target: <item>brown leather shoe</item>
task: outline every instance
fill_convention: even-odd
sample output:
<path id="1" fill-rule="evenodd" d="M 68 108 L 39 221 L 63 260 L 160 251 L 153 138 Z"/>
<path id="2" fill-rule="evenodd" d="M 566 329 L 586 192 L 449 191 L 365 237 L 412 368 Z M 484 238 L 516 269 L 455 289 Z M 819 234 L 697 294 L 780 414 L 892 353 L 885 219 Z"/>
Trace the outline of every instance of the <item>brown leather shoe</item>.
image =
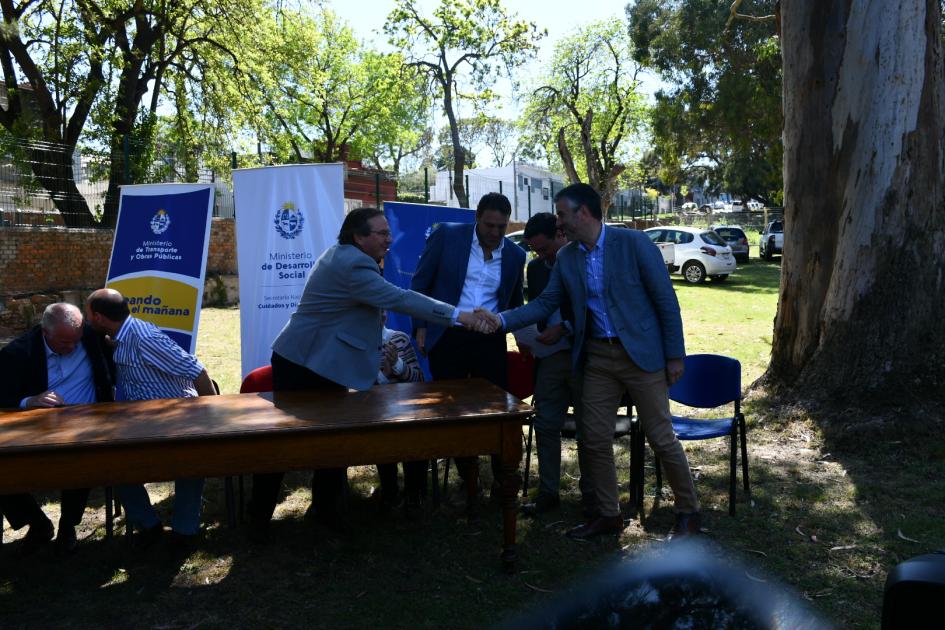
<path id="1" fill-rule="evenodd" d="M 566 535 L 572 538 L 583 540 L 589 539 L 600 535 L 611 534 L 618 534 L 623 531 L 624 527 L 623 517 L 619 514 L 611 517 L 600 516 L 568 531 Z"/>
<path id="2" fill-rule="evenodd" d="M 672 541 L 681 540 L 701 533 L 701 516 L 699 512 L 693 513 L 677 513 L 675 523 L 667 537 L 667 541 Z"/>

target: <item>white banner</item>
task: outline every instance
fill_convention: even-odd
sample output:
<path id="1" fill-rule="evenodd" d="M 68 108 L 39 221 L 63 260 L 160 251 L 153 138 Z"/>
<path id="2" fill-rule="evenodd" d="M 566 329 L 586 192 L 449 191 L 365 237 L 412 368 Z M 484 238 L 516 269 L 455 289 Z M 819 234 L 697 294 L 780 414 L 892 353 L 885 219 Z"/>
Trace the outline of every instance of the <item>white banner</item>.
<path id="1" fill-rule="evenodd" d="M 335 243 L 344 217 L 344 166 L 339 163 L 283 166 L 235 170 L 233 174 L 240 298 L 242 377 L 256 368 L 270 363 L 272 343 L 296 308 L 309 271 L 322 253 Z"/>

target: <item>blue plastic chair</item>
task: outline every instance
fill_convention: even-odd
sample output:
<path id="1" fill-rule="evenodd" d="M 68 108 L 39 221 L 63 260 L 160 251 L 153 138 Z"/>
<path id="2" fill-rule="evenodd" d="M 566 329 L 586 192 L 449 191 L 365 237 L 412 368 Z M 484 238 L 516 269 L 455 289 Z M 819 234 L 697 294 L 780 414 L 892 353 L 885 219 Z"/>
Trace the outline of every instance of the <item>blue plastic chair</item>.
<path id="1" fill-rule="evenodd" d="M 669 399 L 686 406 L 700 408 L 715 408 L 734 402 L 734 416 L 721 419 L 706 419 L 672 416 L 674 432 L 679 440 L 700 440 L 730 436 L 730 482 L 729 515 L 735 515 L 737 455 L 737 445 L 740 436 L 743 486 L 746 496 L 750 498 L 746 427 L 744 416 L 740 411 L 741 391 L 741 370 L 739 361 L 721 355 L 698 354 L 685 356 L 685 375 L 669 389 Z M 657 486 L 657 496 L 661 493 L 662 479 L 658 458 L 656 464 Z"/>

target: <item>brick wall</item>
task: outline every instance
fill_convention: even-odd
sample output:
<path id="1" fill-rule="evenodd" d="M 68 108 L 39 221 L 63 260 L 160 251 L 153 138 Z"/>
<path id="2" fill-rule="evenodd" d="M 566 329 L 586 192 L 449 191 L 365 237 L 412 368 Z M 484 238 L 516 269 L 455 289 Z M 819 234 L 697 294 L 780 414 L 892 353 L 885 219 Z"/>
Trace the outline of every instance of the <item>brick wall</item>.
<path id="1" fill-rule="evenodd" d="M 104 286 L 113 238 L 113 231 L 45 227 L 9 227 L 0 229 L 0 334 L 26 328 L 28 320 L 41 313 L 46 304 L 62 299 L 75 303 L 80 302 L 89 291 Z M 207 277 L 235 275 L 237 271 L 234 219 L 212 219 L 207 272 Z"/>

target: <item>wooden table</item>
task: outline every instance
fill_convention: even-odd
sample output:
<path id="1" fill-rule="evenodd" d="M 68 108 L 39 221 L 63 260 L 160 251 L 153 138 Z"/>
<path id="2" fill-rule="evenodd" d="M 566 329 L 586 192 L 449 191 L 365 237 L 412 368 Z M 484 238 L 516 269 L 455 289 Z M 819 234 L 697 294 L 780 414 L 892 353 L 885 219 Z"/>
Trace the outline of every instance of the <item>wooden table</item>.
<path id="1" fill-rule="evenodd" d="M 501 557 L 506 569 L 512 570 L 516 557 L 515 532 L 523 420 L 533 409 L 483 379 L 380 385 L 364 392 L 295 392 L 227 395 L 195 398 L 82 405 L 45 410 L 18 411 L 0 415 L 0 493 L 6 493 L 239 474 L 249 472 L 275 472 L 498 453 L 504 478 L 503 510 L 504 542 Z M 475 506 L 475 483 L 470 483 L 472 510 Z"/>

